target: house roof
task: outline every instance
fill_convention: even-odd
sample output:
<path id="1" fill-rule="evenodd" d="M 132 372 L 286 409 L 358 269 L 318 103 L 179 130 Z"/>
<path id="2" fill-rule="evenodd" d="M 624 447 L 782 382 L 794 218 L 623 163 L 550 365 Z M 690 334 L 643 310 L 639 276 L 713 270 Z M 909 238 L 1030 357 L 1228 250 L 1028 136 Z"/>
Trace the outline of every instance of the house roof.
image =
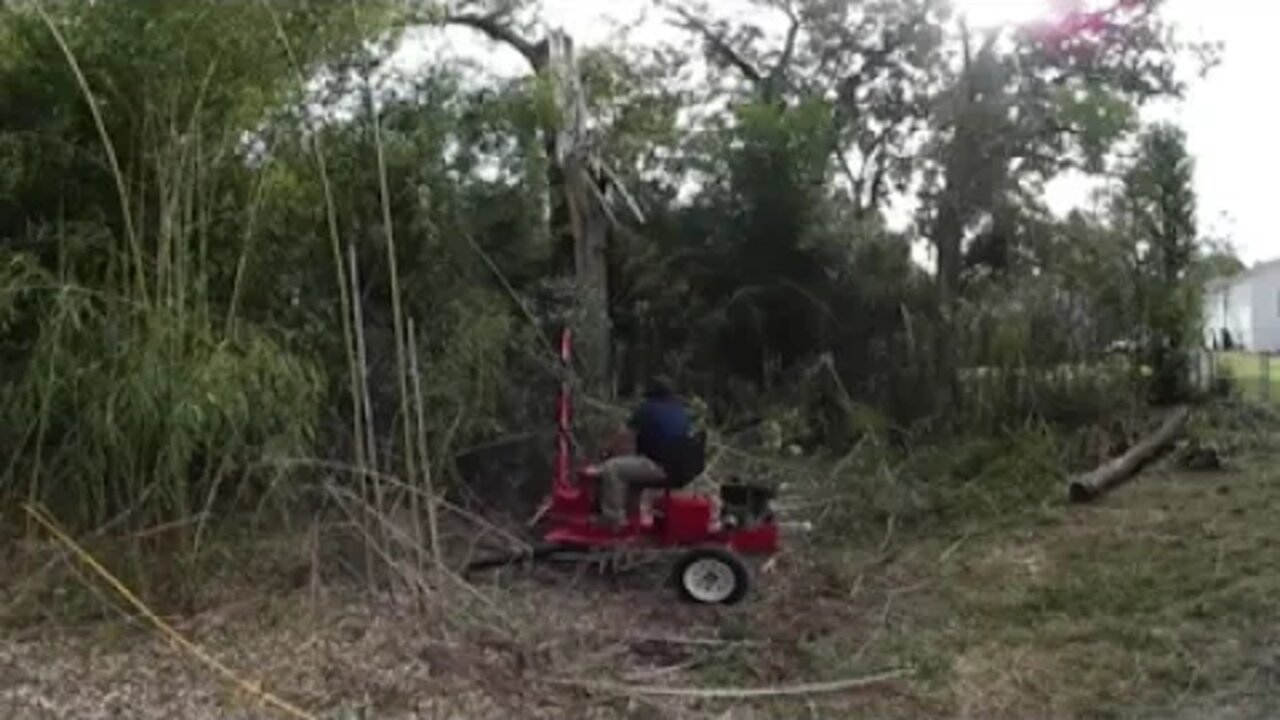
<path id="1" fill-rule="evenodd" d="M 1267 261 L 1255 263 L 1254 266 L 1245 272 L 1246 275 L 1251 275 L 1276 269 L 1280 269 L 1280 258 L 1279 258 Z"/>
<path id="2" fill-rule="evenodd" d="M 1206 292 L 1214 292 L 1227 289 L 1236 283 L 1240 279 L 1240 275 L 1229 277 L 1221 277 L 1210 280 L 1206 283 L 1205 288 Z"/>
<path id="3" fill-rule="evenodd" d="M 1280 271 L 1280 259 L 1256 263 L 1251 267 L 1234 276 L 1227 278 L 1218 278 L 1207 283 L 1206 289 L 1210 291 L 1226 288 L 1272 271 Z"/>

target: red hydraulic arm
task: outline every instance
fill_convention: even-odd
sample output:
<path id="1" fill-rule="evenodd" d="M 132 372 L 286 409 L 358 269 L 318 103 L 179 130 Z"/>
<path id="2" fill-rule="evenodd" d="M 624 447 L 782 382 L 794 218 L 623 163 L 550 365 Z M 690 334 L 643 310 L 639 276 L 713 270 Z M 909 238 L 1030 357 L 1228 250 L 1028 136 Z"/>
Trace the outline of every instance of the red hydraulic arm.
<path id="1" fill-rule="evenodd" d="M 567 328 L 562 331 L 560 350 L 560 360 L 565 374 L 562 380 L 557 405 L 557 450 L 554 473 L 554 484 L 556 488 L 565 488 L 571 485 L 572 479 L 571 421 L 572 415 L 570 377 L 569 373 L 572 367 L 572 331 Z"/>

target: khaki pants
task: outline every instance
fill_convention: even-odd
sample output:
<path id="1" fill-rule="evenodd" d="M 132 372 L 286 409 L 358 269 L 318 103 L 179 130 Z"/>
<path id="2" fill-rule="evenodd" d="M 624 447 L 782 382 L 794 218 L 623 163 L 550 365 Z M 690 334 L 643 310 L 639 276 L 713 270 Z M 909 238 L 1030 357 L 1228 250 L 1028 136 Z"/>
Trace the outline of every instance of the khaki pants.
<path id="1" fill-rule="evenodd" d="M 608 459 L 600 465 L 601 474 L 599 491 L 601 512 L 606 521 L 616 526 L 622 525 L 626 520 L 628 495 L 632 485 L 643 485 L 656 483 L 665 479 L 665 473 L 662 468 L 647 457 L 636 455 L 627 455 Z"/>

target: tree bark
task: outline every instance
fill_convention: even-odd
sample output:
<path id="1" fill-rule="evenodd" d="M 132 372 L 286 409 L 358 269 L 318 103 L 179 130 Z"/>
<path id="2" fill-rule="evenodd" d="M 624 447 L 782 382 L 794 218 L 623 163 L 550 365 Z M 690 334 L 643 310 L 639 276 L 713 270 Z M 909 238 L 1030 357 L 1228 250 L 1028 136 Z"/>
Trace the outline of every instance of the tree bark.
<path id="1" fill-rule="evenodd" d="M 557 155 L 552 162 L 563 170 L 564 190 L 573 238 L 576 315 L 580 324 L 577 330 L 583 379 L 587 394 L 606 400 L 612 397 L 612 324 L 610 315 L 607 253 L 611 220 L 608 209 L 603 173 L 597 171 L 597 163 L 587 136 L 587 104 L 576 62 L 573 42 L 565 32 L 555 30 L 548 37 L 549 71 L 554 79 L 560 125 L 555 134 Z"/>
<path id="2" fill-rule="evenodd" d="M 574 292 L 568 314 L 579 339 L 579 352 L 584 388 L 589 395 L 606 401 L 613 396 L 612 325 L 609 308 L 607 248 L 614 219 L 609 211 L 607 185 L 614 181 L 595 155 L 588 137 L 588 107 L 577 64 L 572 38 L 561 30 L 552 30 L 543 41 L 534 42 L 518 34 L 504 23 L 501 15 L 462 15 L 446 17 L 445 23 L 469 27 L 512 47 L 526 59 L 535 74 L 547 73 L 554 82 L 558 124 L 543 128 L 548 164 L 547 170 L 550 235 L 556 246 L 552 249 L 556 272 L 573 277 Z M 623 189 L 617 189 L 629 201 Z M 631 211 L 638 213 L 632 201 Z"/>
<path id="3" fill-rule="evenodd" d="M 966 175 L 975 171 L 963 162 L 965 156 L 957 151 L 959 145 L 970 141 L 968 128 L 971 121 L 968 116 L 974 104 L 972 74 L 973 63 L 968 26 L 962 21 L 963 63 L 955 120 L 955 134 L 943 160 L 943 187 L 939 197 L 931 238 L 936 251 L 936 279 L 939 327 L 935 336 L 935 367 L 938 410 L 959 415 L 962 396 L 959 390 L 959 364 L 956 321 L 959 291 L 963 267 L 964 236 L 972 210 L 965 194 Z"/>
<path id="4" fill-rule="evenodd" d="M 1110 461 L 1090 472 L 1071 479 L 1068 490 L 1069 498 L 1072 502 L 1085 503 L 1095 500 L 1107 492 L 1119 486 L 1132 477 L 1148 463 L 1169 447 L 1184 432 L 1189 416 L 1189 407 L 1181 406 L 1171 412 L 1160 428 L 1121 456 Z"/>
<path id="5" fill-rule="evenodd" d="M 959 288 L 962 273 L 964 222 L 956 206 L 957 201 L 948 190 L 944 192 L 932 234 L 936 255 L 936 276 L 938 327 L 934 337 L 934 362 L 936 401 L 939 410 L 958 413 L 963 398 L 959 388 L 959 344 L 957 340 L 957 324 Z"/>

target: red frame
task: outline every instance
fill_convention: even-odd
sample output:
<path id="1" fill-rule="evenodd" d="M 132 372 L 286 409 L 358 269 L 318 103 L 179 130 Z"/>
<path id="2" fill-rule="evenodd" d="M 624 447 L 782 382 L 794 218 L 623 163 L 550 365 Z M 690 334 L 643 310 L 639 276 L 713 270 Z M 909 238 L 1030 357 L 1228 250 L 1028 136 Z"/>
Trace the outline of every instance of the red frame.
<path id="1" fill-rule="evenodd" d="M 550 525 L 544 536 L 545 541 L 552 544 L 598 549 L 624 547 L 670 548 L 720 546 L 746 555 L 767 555 L 777 552 L 779 545 L 779 528 L 772 518 L 748 527 L 725 529 L 719 525 L 715 501 L 704 495 L 667 491 L 654 501 L 652 513 L 629 517 L 623 526 L 616 528 L 601 524 L 596 518 L 596 504 L 600 475 L 599 467 L 587 466 L 574 473 L 572 468 L 571 437 L 572 409 L 568 379 L 562 383 L 557 406 L 557 452 L 550 505 L 546 517 Z M 565 330 L 561 338 L 560 359 L 567 369 L 572 362 L 571 331 Z"/>

